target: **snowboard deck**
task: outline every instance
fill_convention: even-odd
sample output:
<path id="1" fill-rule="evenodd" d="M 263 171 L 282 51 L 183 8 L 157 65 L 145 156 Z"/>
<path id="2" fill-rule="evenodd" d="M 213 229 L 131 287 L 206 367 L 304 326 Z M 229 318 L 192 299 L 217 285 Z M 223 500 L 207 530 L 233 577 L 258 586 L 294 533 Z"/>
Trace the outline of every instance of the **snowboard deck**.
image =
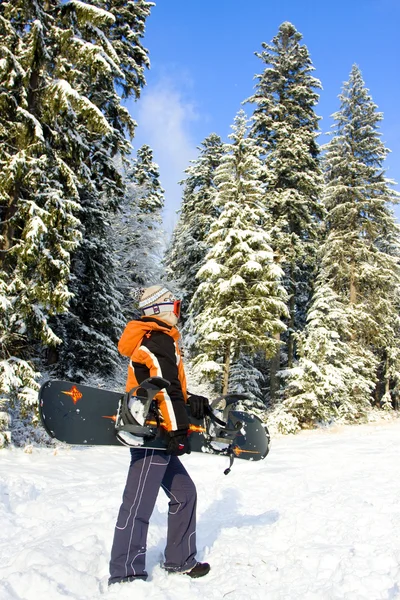
<path id="1" fill-rule="evenodd" d="M 66 381 L 56 380 L 44 382 L 39 392 L 39 413 L 44 428 L 51 437 L 71 445 L 102 446 L 120 446 L 125 444 L 117 439 L 115 426 L 120 401 L 124 398 L 124 393 L 111 391 Z M 269 451 L 269 436 L 267 428 L 258 417 L 242 411 L 230 410 L 227 419 L 227 429 L 238 429 L 230 444 L 218 437 L 213 437 L 218 428 L 207 415 L 203 420 L 197 420 L 192 417 L 188 406 L 188 414 L 190 422 L 190 445 L 192 452 L 202 452 L 236 457 L 242 459 L 257 461 L 266 457 Z M 155 425 L 152 429 L 153 436 L 144 438 L 140 443 L 124 443 L 129 446 L 165 450 L 165 441 L 159 429 Z M 156 423 L 150 422 L 150 426 Z M 129 440 L 129 434 L 125 437 Z"/>

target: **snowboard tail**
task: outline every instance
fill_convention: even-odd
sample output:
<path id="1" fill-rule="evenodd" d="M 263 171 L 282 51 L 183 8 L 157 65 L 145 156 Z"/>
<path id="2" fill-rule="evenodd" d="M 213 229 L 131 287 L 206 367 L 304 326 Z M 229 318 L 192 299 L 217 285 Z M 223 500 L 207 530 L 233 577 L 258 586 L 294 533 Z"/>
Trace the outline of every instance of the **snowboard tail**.
<path id="1" fill-rule="evenodd" d="M 39 413 L 43 426 L 49 435 L 58 440 L 72 445 L 103 446 L 119 446 L 123 445 L 161 450 L 165 450 L 166 445 L 164 432 L 151 411 L 142 423 L 129 426 L 121 414 L 122 408 L 127 405 L 127 395 L 125 394 L 65 381 L 56 380 L 44 382 L 39 392 Z M 225 422 L 221 421 L 211 409 L 203 420 L 193 419 L 187 406 L 190 423 L 190 446 L 192 451 L 223 455 L 248 460 L 258 461 L 266 457 L 269 451 L 269 434 L 267 428 L 257 416 L 241 411 L 229 410 Z M 153 397 L 161 388 L 156 385 L 151 387 L 152 393 L 147 390 L 148 398 L 136 397 L 145 404 L 146 416 Z M 160 378 L 150 378 L 147 382 L 153 382 Z"/>

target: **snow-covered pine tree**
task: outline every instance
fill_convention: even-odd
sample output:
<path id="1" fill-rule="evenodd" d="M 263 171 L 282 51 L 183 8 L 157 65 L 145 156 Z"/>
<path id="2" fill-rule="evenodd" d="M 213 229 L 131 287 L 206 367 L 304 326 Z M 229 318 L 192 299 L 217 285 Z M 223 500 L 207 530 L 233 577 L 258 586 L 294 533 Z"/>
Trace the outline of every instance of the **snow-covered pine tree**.
<path id="1" fill-rule="evenodd" d="M 77 230 L 78 196 L 75 177 L 64 158 L 70 147 L 63 154 L 53 147 L 49 141 L 50 133 L 55 136 L 60 134 L 57 109 L 53 101 L 47 66 L 48 57 L 46 47 L 50 18 L 41 8 L 40 4 L 26 5 L 26 15 L 16 3 L 3 3 L 1 8 L 5 15 L 1 15 L 2 37 L 0 72 L 1 82 L 0 151 L 1 171 L 0 175 L 1 239 L 2 251 L 0 260 L 16 312 L 20 312 L 30 335 L 48 344 L 57 343 L 57 338 L 48 326 L 48 316 L 66 310 L 70 296 L 67 286 L 69 273 L 70 253 L 77 245 L 81 236 Z M 89 127 L 99 128 L 94 122 L 94 106 L 88 106 L 86 118 Z M 100 132 L 106 132 L 103 123 Z"/>
<path id="2" fill-rule="evenodd" d="M 255 105 L 251 134 L 256 140 L 262 150 L 261 158 L 264 164 L 263 180 L 266 184 L 265 205 L 271 216 L 271 246 L 280 257 L 285 273 L 284 285 L 288 293 L 289 305 L 288 334 L 284 337 L 287 342 L 284 362 L 291 366 L 295 355 L 294 342 L 295 332 L 304 328 L 305 316 L 311 293 L 319 228 L 318 223 L 322 215 L 319 199 L 322 181 L 317 140 L 318 118 L 313 110 L 319 97 L 315 90 L 321 88 L 320 81 L 311 75 L 314 70 L 307 47 L 301 44 L 302 36 L 291 23 L 284 22 L 270 44 L 262 43 L 263 51 L 256 54 L 261 60 L 265 68 L 261 74 L 256 76 L 255 92 L 247 101 Z M 271 363 L 271 396 L 275 395 L 278 385 L 276 374 L 280 367 L 279 353 Z"/>
<path id="3" fill-rule="evenodd" d="M 240 353 L 236 360 L 231 364 L 230 374 L 228 388 L 228 394 L 236 394 L 243 395 L 243 399 L 240 401 L 242 406 L 254 408 L 256 406 L 264 411 L 266 410 L 265 397 L 262 389 L 266 387 L 265 377 L 263 372 L 255 366 L 255 357 Z"/>
<path id="4" fill-rule="evenodd" d="M 89 139 L 84 157 L 84 165 L 89 165 L 88 177 L 79 189 L 81 203 L 84 207 L 82 214 L 83 240 L 74 255 L 71 284 L 73 294 L 69 314 L 58 319 L 57 328 L 62 331 L 64 343 L 59 356 L 59 371 L 77 379 L 84 377 L 84 371 L 97 370 L 102 373 L 111 372 L 119 361 L 115 343 L 123 325 L 121 302 L 123 297 L 119 291 L 114 253 L 115 241 L 111 227 L 111 217 L 124 195 L 124 182 L 114 156 L 119 156 L 123 161 L 131 149 L 125 135 L 134 135 L 135 122 L 122 104 L 118 91 L 123 90 L 124 96 L 139 97 L 141 86 L 145 84 L 143 69 L 149 64 L 146 52 L 139 43 L 144 31 L 144 19 L 149 13 L 151 4 L 146 2 L 130 3 L 118 1 L 83 3 L 72 0 L 62 7 L 63 30 L 62 39 L 68 48 L 70 64 L 76 62 L 78 67 L 72 70 L 64 64 L 63 74 L 94 103 L 100 116 L 104 115 L 110 126 L 109 132 L 101 139 Z M 76 60 L 84 51 L 86 60 Z"/>
<path id="5" fill-rule="evenodd" d="M 359 68 L 355 64 L 340 96 L 341 107 L 334 115 L 335 122 L 332 139 L 326 148 L 326 183 L 324 202 L 327 212 L 328 237 L 324 245 L 323 266 L 326 281 L 348 306 L 353 342 L 358 345 L 360 354 L 367 350 L 373 353 L 380 364 L 377 374 L 371 366 L 370 379 L 378 378 L 378 386 L 370 401 L 380 403 L 383 397 L 390 403 L 391 392 L 395 387 L 397 392 L 400 372 L 399 353 L 399 287 L 400 273 L 399 264 L 400 254 L 399 229 L 390 205 L 399 199 L 399 194 L 392 189 L 393 182 L 385 177 L 384 161 L 388 151 L 381 139 L 379 124 L 383 117 L 378 111 L 366 87 Z"/>
<path id="6" fill-rule="evenodd" d="M 134 315 L 132 298 L 130 294 L 135 285 L 148 285 L 161 280 L 163 273 L 162 263 L 163 235 L 161 228 L 162 218 L 161 214 L 164 204 L 164 193 L 159 180 L 159 171 L 158 166 L 153 160 L 153 152 L 149 146 L 145 145 L 137 151 L 137 159 L 131 163 L 130 167 L 125 169 L 124 180 L 125 195 L 113 223 L 113 229 L 117 243 L 115 251 L 118 265 L 117 273 L 118 281 L 118 287 L 123 297 L 122 303 L 125 319 L 131 319 Z"/>
<path id="7" fill-rule="evenodd" d="M 324 201 L 327 212 L 327 236 L 320 250 L 320 270 L 305 332 L 302 336 L 299 365 L 289 373 L 284 409 L 302 424 L 333 419 L 355 420 L 365 415 L 372 404 L 392 406 L 398 396 L 399 372 L 399 231 L 389 204 L 398 198 L 384 174 L 383 162 L 388 151 L 380 139 L 378 124 L 382 119 L 365 86 L 359 68 L 353 65 L 349 80 L 344 84 L 339 111 L 334 115 L 335 121 L 332 140 L 326 147 L 326 184 Z"/>
<path id="8" fill-rule="evenodd" d="M 262 205 L 263 189 L 260 183 L 260 171 L 259 148 L 252 138 L 247 137 L 247 119 L 243 110 L 236 116 L 230 137 L 232 143 L 223 146 L 225 151 L 215 175 L 218 190 L 216 201 L 222 212 L 219 217 L 212 225 L 206 243 L 210 248 L 204 264 L 198 272 L 199 286 L 192 300 L 191 307 L 195 312 L 194 325 L 198 355 L 194 361 L 200 371 L 210 379 L 217 378 L 217 386 L 223 394 L 228 391 L 231 361 L 239 358 L 240 352 L 249 355 L 262 349 L 269 357 L 276 352 L 277 342 L 272 335 L 285 329 L 280 317 L 286 313 L 286 294 L 280 283 L 282 272 L 274 260 Z"/>
<path id="9" fill-rule="evenodd" d="M 104 233 L 108 226 L 104 218 L 122 190 L 119 174 L 113 167 L 112 156 L 117 152 L 125 154 L 130 150 L 123 131 L 133 134 L 134 122 L 121 104 L 114 84 L 123 71 L 118 69 L 117 60 L 123 61 L 131 82 L 128 87 L 135 94 L 143 81 L 144 51 L 137 46 L 144 15 L 150 5 L 141 1 L 140 29 L 123 39 L 122 47 L 136 42 L 129 62 L 112 47 L 118 40 L 106 41 L 111 28 L 116 32 L 116 18 L 107 11 L 83 2 L 50 0 L 28 3 L 17 0 L 0 4 L 1 47 L 0 52 L 0 101 L 2 109 L 0 124 L 0 153 L 1 169 L 0 196 L 2 231 L 1 277 L 4 282 L 2 304 L 12 311 L 13 333 L 8 329 L 2 341 L 7 345 L 4 355 L 15 365 L 20 359 L 36 357 L 42 346 L 49 347 L 60 342 L 61 338 L 49 324 L 53 315 L 66 312 L 73 293 L 77 304 L 83 293 L 91 293 L 97 309 L 93 317 L 90 306 L 79 305 L 82 328 L 78 327 L 72 335 L 80 335 L 85 327 L 99 327 L 100 341 L 104 342 L 102 318 L 111 315 L 115 287 L 101 276 L 109 251 Z M 71 251 L 78 269 L 70 283 Z M 132 60 L 135 54 L 142 57 L 134 77 Z M 115 323 L 106 325 L 108 346 L 112 345 L 109 332 L 116 329 Z M 132 6 L 129 19 L 134 30 L 135 12 Z M 81 282 L 85 275 L 92 281 Z M 96 246 L 96 238 L 102 242 Z"/>
<path id="10" fill-rule="evenodd" d="M 143 215 L 150 215 L 155 221 L 154 225 L 161 222 L 161 217 L 160 212 L 163 208 L 164 204 L 164 191 L 161 186 L 159 179 L 160 175 L 158 165 L 153 160 L 153 150 L 147 145 L 143 145 L 137 152 L 137 159 L 133 166 L 130 177 L 136 184 L 142 188 L 143 192 L 142 196 L 139 201 L 140 214 L 138 215 L 139 221 L 143 221 Z M 149 220 L 145 226 L 151 227 L 151 221 Z"/>
<path id="11" fill-rule="evenodd" d="M 216 185 L 214 180 L 216 168 L 219 166 L 223 150 L 222 140 L 217 134 L 213 133 L 206 137 L 198 148 L 199 154 L 197 158 L 191 161 L 191 164 L 185 172 L 187 176 L 185 180 L 181 182 L 183 186 L 183 197 L 179 220 L 173 233 L 172 240 L 165 257 L 165 266 L 168 279 L 176 283 L 182 302 L 182 316 L 183 322 L 188 321 L 186 329 L 191 330 L 191 317 L 188 313 L 188 307 L 199 284 L 196 275 L 203 263 L 208 250 L 206 240 L 212 224 L 220 212 L 215 204 Z"/>
<path id="12" fill-rule="evenodd" d="M 347 305 L 323 280 L 324 272 L 322 271 L 316 283 L 316 288 L 308 314 L 307 326 L 299 336 L 299 363 L 287 373 L 284 401 L 272 411 L 271 420 L 284 433 L 294 432 L 299 426 L 309 426 L 333 420 L 353 421 L 364 416 L 370 406 L 368 399 L 374 388 L 374 382 L 371 378 L 371 366 L 376 368 L 377 362 L 371 352 L 366 349 L 360 354 L 352 341 L 352 325 Z"/>
<path id="13" fill-rule="evenodd" d="M 22 415 L 36 393 L 35 370 L 27 361 L 35 356 L 40 345 L 52 346 L 60 342 L 48 322 L 50 316 L 66 310 L 71 295 L 68 286 L 71 253 L 79 242 L 77 178 L 68 162 L 73 144 L 63 138 L 56 97 L 61 86 L 51 78 L 49 39 L 53 30 L 53 18 L 59 2 L 47 2 L 45 11 L 43 3 L 3 2 L 0 6 L 0 220 L 0 258 L 1 302 L 3 309 L 1 324 L 2 356 L 0 387 L 4 398 L 10 402 L 20 399 Z M 83 107 L 80 97 L 78 93 L 72 100 L 78 113 L 84 108 L 87 128 L 100 136 L 106 132 L 106 123 L 99 123 L 97 112 L 89 102 Z"/>

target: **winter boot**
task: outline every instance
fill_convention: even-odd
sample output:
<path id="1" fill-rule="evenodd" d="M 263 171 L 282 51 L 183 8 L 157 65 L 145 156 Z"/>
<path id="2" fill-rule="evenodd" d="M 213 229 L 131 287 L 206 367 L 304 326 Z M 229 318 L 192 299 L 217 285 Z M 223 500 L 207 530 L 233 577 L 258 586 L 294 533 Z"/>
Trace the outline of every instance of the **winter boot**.
<path id="1" fill-rule="evenodd" d="M 145 576 L 130 576 L 118 578 L 109 578 L 108 582 L 108 586 L 119 583 L 123 583 L 132 582 L 136 580 L 141 580 L 145 581 L 147 579 L 147 575 Z"/>
<path id="2" fill-rule="evenodd" d="M 187 575 L 192 578 L 199 578 L 204 576 L 208 574 L 210 570 L 210 564 L 206 563 L 197 562 L 195 566 L 190 570 L 185 573 Z"/>
<path id="3" fill-rule="evenodd" d="M 192 578 L 199 578 L 204 576 L 208 574 L 210 570 L 210 564 L 206 563 L 197 562 L 191 569 L 184 571 L 179 571 L 172 569 L 165 568 L 170 573 L 174 573 L 183 574 L 187 575 Z"/>

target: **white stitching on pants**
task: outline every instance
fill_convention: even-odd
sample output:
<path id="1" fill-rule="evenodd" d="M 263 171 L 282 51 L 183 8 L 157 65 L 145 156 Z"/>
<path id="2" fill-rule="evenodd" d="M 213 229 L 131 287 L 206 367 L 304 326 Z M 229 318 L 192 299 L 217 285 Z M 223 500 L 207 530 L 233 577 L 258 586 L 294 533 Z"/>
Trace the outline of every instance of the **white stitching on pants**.
<path id="1" fill-rule="evenodd" d="M 131 512 L 136 502 L 137 497 L 140 487 L 143 472 L 145 464 L 145 458 L 146 460 L 148 450 L 146 449 L 145 451 L 145 455 L 143 461 L 142 468 L 139 479 L 138 487 L 136 493 L 135 498 L 130 508 L 128 516 L 125 525 L 122 527 L 118 527 L 118 525 L 116 525 L 116 529 L 122 530 L 126 528 L 128 524 L 130 516 L 131 516 Z"/>
<path id="2" fill-rule="evenodd" d="M 189 535 L 188 542 L 188 555 L 189 557 L 191 553 L 190 548 L 190 542 L 191 538 L 196 532 L 196 530 L 194 531 Z"/>
<path id="3" fill-rule="evenodd" d="M 139 556 L 144 555 L 146 554 L 146 550 L 143 552 L 138 552 L 137 554 L 132 560 L 131 566 L 133 571 L 133 574 L 136 575 L 136 572 L 134 566 L 133 568 L 133 563 L 138 557 Z M 127 565 L 126 567 L 126 577 L 127 575 Z"/>
<path id="4" fill-rule="evenodd" d="M 166 467 L 164 466 L 168 466 L 171 458 L 171 456 L 166 457 L 168 458 L 167 462 L 161 463 L 155 462 L 151 462 L 152 465 L 161 466 Z"/>
<path id="5" fill-rule="evenodd" d="M 135 524 L 136 517 L 141 503 L 147 479 L 151 466 L 151 460 L 154 454 L 154 450 L 152 450 L 152 454 L 150 458 L 148 467 L 145 478 L 143 482 L 142 489 L 140 496 L 139 501 L 137 505 L 135 514 L 133 518 L 130 538 L 127 555 L 127 562 L 129 556 L 133 535 Z M 135 576 L 136 572 L 133 566 L 133 562 L 136 557 L 140 555 L 140 552 L 137 556 L 132 559 L 130 564 Z M 128 564 L 126 561 L 125 565 L 126 571 L 127 575 L 127 568 Z M 145 459 L 148 457 L 146 455 Z M 147 449 L 146 452 L 147 455 Z"/>
<path id="6" fill-rule="evenodd" d="M 162 483 L 161 486 L 161 487 L 169 493 L 176 501 L 179 505 L 176 511 L 174 512 L 169 511 L 168 510 L 169 514 L 174 515 L 178 513 L 182 505 L 182 504 L 171 491 L 172 490 L 168 490 Z"/>

